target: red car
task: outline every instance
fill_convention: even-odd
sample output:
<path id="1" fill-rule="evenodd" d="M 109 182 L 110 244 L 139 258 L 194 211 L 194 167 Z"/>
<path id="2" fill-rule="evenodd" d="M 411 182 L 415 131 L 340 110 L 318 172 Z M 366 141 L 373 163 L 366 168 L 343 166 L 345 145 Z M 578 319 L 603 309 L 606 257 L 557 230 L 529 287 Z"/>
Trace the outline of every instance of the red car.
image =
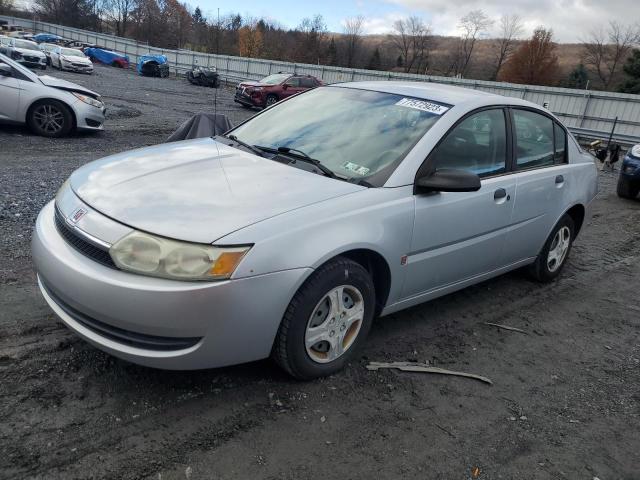
<path id="1" fill-rule="evenodd" d="M 249 107 L 260 107 L 265 108 L 274 104 L 278 101 L 304 91 L 323 85 L 323 82 L 312 76 L 286 73 L 276 73 L 268 76 L 257 82 L 243 82 L 237 85 L 234 100 L 234 101 Z"/>

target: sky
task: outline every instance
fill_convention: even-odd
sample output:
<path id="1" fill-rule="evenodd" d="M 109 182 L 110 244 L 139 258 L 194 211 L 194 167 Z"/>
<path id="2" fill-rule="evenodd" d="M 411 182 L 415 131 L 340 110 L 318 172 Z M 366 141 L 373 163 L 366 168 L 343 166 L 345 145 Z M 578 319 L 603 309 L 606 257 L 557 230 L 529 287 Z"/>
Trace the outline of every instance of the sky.
<path id="1" fill-rule="evenodd" d="M 303 18 L 317 13 L 323 16 L 330 31 L 337 32 L 342 30 L 345 19 L 359 15 L 365 16 L 365 33 L 380 34 L 389 33 L 394 20 L 411 15 L 418 15 L 430 24 L 435 34 L 455 35 L 459 18 L 471 10 L 482 8 L 495 22 L 494 27 L 487 32 L 489 36 L 497 33 L 498 20 L 502 14 L 519 14 L 525 23 L 525 32 L 528 36 L 537 25 L 553 28 L 555 40 L 566 43 L 577 42 L 586 37 L 590 31 L 604 26 L 609 20 L 640 22 L 640 0 L 485 0 L 481 2 L 474 0 L 318 0 L 311 2 L 300 0 L 185 0 L 192 7 L 200 6 L 205 16 L 215 19 L 219 7 L 221 16 L 231 12 L 237 12 L 243 15 L 269 18 L 287 27 L 296 27 Z"/>

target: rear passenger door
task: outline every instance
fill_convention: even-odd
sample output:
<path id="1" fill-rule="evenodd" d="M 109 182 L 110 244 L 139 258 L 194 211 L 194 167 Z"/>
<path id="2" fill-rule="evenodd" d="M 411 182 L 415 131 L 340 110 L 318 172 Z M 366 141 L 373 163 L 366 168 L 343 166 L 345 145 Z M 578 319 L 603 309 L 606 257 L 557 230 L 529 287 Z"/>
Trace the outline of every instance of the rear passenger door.
<path id="1" fill-rule="evenodd" d="M 565 196 L 570 179 L 567 152 L 567 131 L 553 118 L 540 111 L 531 109 L 511 108 L 510 113 L 514 140 L 513 167 L 516 180 L 516 191 L 512 221 L 513 225 L 507 239 L 505 251 L 505 263 L 512 263 L 538 255 L 551 229 L 567 207 Z"/>

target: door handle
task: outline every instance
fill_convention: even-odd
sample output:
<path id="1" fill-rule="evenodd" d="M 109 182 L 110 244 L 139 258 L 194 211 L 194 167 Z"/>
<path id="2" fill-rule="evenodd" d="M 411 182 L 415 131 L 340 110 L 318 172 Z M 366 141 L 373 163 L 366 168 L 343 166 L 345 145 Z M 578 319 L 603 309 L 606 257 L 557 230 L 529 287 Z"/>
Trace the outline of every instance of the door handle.
<path id="1" fill-rule="evenodd" d="M 564 179 L 563 175 L 557 175 L 555 178 L 555 182 L 556 184 L 560 184 L 564 183 Z"/>
<path id="2" fill-rule="evenodd" d="M 507 197 L 507 193 L 505 189 L 503 188 L 498 188 L 494 193 L 494 200 L 499 200 L 504 198 Z"/>

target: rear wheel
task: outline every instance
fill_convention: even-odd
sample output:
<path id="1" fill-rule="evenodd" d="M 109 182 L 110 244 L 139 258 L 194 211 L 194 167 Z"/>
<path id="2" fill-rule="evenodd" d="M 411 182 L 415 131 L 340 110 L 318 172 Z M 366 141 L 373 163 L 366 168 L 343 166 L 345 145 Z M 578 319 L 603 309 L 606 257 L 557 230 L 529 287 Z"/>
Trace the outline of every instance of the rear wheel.
<path id="1" fill-rule="evenodd" d="M 291 375 L 299 379 L 310 379 L 329 375 L 339 371 L 354 354 L 364 341 L 368 333 L 374 316 L 375 294 L 372 280 L 367 270 L 357 263 L 344 257 L 339 257 L 321 267 L 305 282 L 292 299 L 285 313 L 275 341 L 272 355 L 276 362 Z"/>
<path id="2" fill-rule="evenodd" d="M 531 275 L 537 280 L 543 282 L 548 282 L 556 278 L 560 273 L 565 264 L 570 252 L 575 235 L 575 225 L 572 218 L 566 213 L 555 226 L 544 245 L 535 262 L 531 265 L 529 270 Z"/>
<path id="3" fill-rule="evenodd" d="M 67 106 L 56 100 L 47 100 L 39 103 L 30 108 L 27 117 L 27 122 L 32 131 L 39 135 L 47 137 L 60 137 L 69 133 L 73 126 L 73 115 Z"/>
<path id="4" fill-rule="evenodd" d="M 629 180 L 620 176 L 618 180 L 617 187 L 617 195 L 622 198 L 633 199 L 637 196 L 640 190 L 640 181 L 635 184 Z"/>

